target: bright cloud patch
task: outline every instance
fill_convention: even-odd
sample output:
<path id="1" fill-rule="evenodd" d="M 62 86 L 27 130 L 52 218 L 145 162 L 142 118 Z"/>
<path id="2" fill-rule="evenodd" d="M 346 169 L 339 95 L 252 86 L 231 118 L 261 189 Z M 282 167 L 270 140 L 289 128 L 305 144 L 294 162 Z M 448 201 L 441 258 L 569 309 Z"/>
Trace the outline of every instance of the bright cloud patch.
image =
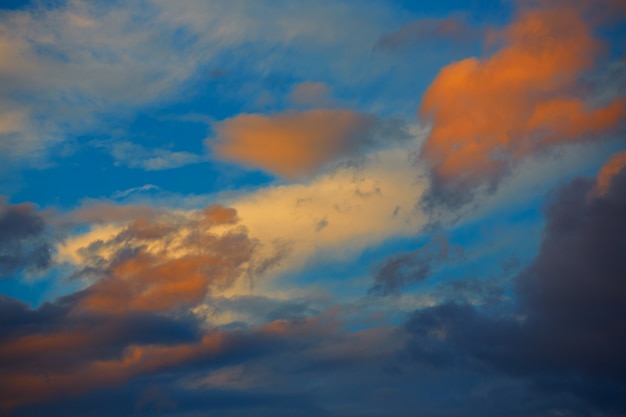
<path id="1" fill-rule="evenodd" d="M 353 155 L 375 143 L 376 135 L 381 123 L 376 117 L 347 110 L 333 110 L 318 109 L 302 112 L 289 112 L 270 116 L 246 114 L 217 123 L 214 127 L 218 137 L 207 141 L 219 158 L 234 161 L 248 166 L 262 169 L 289 178 L 295 178 L 313 173 L 326 164 L 343 156 Z"/>
<path id="2" fill-rule="evenodd" d="M 442 70 L 426 92 L 420 107 L 420 117 L 432 121 L 432 131 L 421 154 L 432 163 L 434 173 L 439 181 L 461 185 L 471 185 L 500 176 L 510 164 L 540 149 L 563 143 L 594 139 L 614 127 L 623 119 L 625 113 L 624 100 L 618 99 L 598 108 L 591 108 L 586 98 L 578 94 L 580 77 L 593 67 L 595 58 L 601 54 L 603 46 L 600 40 L 594 36 L 592 25 L 585 19 L 583 8 L 560 5 L 524 8 L 519 12 L 512 24 L 493 37 L 504 45 L 491 56 L 484 59 L 469 58 L 449 65 Z"/>

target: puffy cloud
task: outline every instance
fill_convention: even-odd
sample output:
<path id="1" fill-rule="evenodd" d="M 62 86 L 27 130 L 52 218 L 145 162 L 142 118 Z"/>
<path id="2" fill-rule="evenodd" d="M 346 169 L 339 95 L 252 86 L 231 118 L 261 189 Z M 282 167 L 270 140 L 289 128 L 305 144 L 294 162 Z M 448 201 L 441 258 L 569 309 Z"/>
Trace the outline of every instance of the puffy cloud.
<path id="1" fill-rule="evenodd" d="M 422 155 L 431 163 L 436 185 L 451 186 L 458 192 L 486 181 L 494 182 L 515 162 L 539 150 L 559 144 L 595 139 L 615 127 L 623 120 L 625 109 L 624 98 L 617 98 L 603 105 L 592 107 L 589 99 L 580 94 L 580 81 L 603 52 L 603 44 L 594 36 L 593 29 L 598 22 L 587 18 L 587 10 L 578 3 L 556 2 L 540 2 L 521 7 L 512 23 L 503 30 L 491 33 L 491 42 L 501 41 L 502 45 L 495 53 L 485 59 L 469 58 L 449 65 L 443 68 L 426 92 L 419 110 L 420 117 L 432 121 L 432 130 L 422 149 Z"/>
<path id="2" fill-rule="evenodd" d="M 70 239 L 59 248 L 60 259 L 74 262 L 79 268 L 76 277 L 95 277 L 99 280 L 84 290 L 77 308 L 92 311 L 119 312 L 129 310 L 154 311 L 167 311 L 176 307 L 193 305 L 202 301 L 211 288 L 225 289 L 230 286 L 239 278 L 263 268 L 255 262 L 265 265 L 265 260 L 254 257 L 258 242 L 248 237 L 246 228 L 237 225 L 238 218 L 235 209 L 218 206 L 210 206 L 203 210 L 189 213 L 167 213 L 154 217 L 138 217 L 127 223 L 106 225 L 100 232 L 89 233 L 76 239 Z"/>
<path id="3" fill-rule="evenodd" d="M 0 274 L 5 277 L 21 269 L 34 270 L 42 270 L 48 268 L 52 262 L 53 245 L 52 236 L 47 230 L 46 220 L 38 213 L 32 204 L 8 204 L 5 198 L 0 198 Z"/>
<path id="4" fill-rule="evenodd" d="M 597 189 L 600 194 L 605 194 L 608 190 L 615 175 L 622 171 L 623 168 L 626 167 L 626 151 L 622 151 L 615 154 L 611 158 L 602 168 L 597 177 Z"/>
<path id="5" fill-rule="evenodd" d="M 354 155 L 381 142 L 407 138 L 403 125 L 396 126 L 392 123 L 385 123 L 374 116 L 343 110 L 316 109 L 302 112 L 288 112 L 270 116 L 246 114 L 219 122 L 214 127 L 217 137 L 207 141 L 219 158 L 234 161 L 248 166 L 262 169 L 289 178 L 293 178 L 311 174 L 326 164 L 349 155 Z"/>
<path id="6" fill-rule="evenodd" d="M 73 277 L 89 278 L 87 287 L 33 310 L 16 300 L 0 295 L 0 368 L 0 407 L 6 411 L 21 405 L 62 396 L 77 395 L 93 389 L 118 385 L 136 376 L 153 373 L 188 363 L 230 354 L 242 348 L 255 350 L 272 330 L 229 332 L 202 329 L 187 307 L 197 305 L 215 288 L 225 289 L 240 278 L 266 270 L 276 261 L 254 256 L 259 242 L 248 237 L 246 229 L 238 224 L 237 212 L 231 208 L 213 205 L 204 209 L 181 213 L 137 207 L 110 213 L 103 207 L 88 207 L 75 213 L 78 221 L 73 223 L 65 219 L 59 222 L 60 228 L 88 220 L 113 221 L 105 225 L 109 234 L 70 242 L 59 247 L 62 259 L 72 260 L 78 270 Z M 16 205 L 5 209 L 3 237 L 12 241 L 39 236 L 45 225 L 29 205 Z"/>
<path id="7" fill-rule="evenodd" d="M 531 264 L 516 277 L 517 307 L 513 309 L 496 303 L 479 308 L 467 304 L 449 303 L 415 311 L 407 323 L 407 330 L 413 335 L 407 348 L 414 359 L 437 366 L 453 366 L 457 368 L 485 363 L 509 374 L 532 380 L 541 390 L 566 393 L 584 402 L 569 410 L 591 409 L 622 415 L 626 410 L 623 394 L 626 390 L 626 365 L 622 353 L 626 347 L 623 329 L 626 324 L 626 262 L 622 254 L 626 249 L 623 237 L 626 232 L 626 169 L 614 175 L 608 191 L 601 195 L 593 195 L 594 182 L 586 179 L 576 179 L 555 193 L 546 212 L 547 222 L 539 252 Z"/>

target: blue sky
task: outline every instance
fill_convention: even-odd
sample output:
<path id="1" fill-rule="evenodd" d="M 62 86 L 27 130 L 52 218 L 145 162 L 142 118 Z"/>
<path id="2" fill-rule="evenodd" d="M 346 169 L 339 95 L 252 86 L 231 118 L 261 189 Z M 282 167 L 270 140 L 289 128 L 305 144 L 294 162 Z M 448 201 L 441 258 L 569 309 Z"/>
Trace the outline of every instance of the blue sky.
<path id="1" fill-rule="evenodd" d="M 553 0 L 536 2 L 490 1 L 423 2 L 382 0 L 266 1 L 74 1 L 4 1 L 0 7 L 0 392 L 0 415 L 331 416 L 614 416 L 626 414 L 626 363 L 623 358 L 626 296 L 625 285 L 626 182 L 624 34 L 625 7 L 618 1 Z"/>

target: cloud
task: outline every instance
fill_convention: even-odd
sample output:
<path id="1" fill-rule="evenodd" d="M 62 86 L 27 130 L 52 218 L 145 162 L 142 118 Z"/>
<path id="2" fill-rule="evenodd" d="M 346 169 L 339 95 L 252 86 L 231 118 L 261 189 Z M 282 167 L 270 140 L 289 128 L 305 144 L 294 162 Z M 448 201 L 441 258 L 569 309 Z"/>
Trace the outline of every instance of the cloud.
<path id="1" fill-rule="evenodd" d="M 119 199 L 127 197 L 132 194 L 134 193 L 147 191 L 154 190 L 160 190 L 160 187 L 157 186 L 153 184 L 146 184 L 144 185 L 139 187 L 135 187 L 121 191 L 118 191 L 112 194 L 111 198 L 115 199 Z"/>
<path id="2" fill-rule="evenodd" d="M 0 361 L 3 365 L 3 372 L 0 376 L 0 408 L 6 412 L 23 405 L 52 399 L 56 397 L 75 397 L 97 388 L 117 386 L 137 376 L 153 374 L 187 364 L 205 361 L 218 365 L 221 358 L 233 354 L 244 352 L 251 354 L 266 344 L 263 334 L 256 335 L 252 332 L 215 330 L 202 333 L 192 323 L 148 314 L 103 315 L 64 313 L 56 320 L 44 319 L 45 326 L 35 330 L 24 324 L 14 327 L 12 333 L 4 334 L 0 349 Z M 26 319 L 30 316 L 41 316 L 50 310 L 58 309 L 60 305 L 47 305 L 37 310 L 29 310 L 23 307 L 20 318 Z M 0 304 L 11 303 L 16 304 L 14 300 L 2 299 Z"/>
<path id="3" fill-rule="evenodd" d="M 223 290 L 229 287 L 239 278 L 253 275 L 272 266 L 267 259 L 255 257 L 258 241 L 249 238 L 245 227 L 237 225 L 238 219 L 235 209 L 218 206 L 210 206 L 205 209 L 186 213 L 169 212 L 149 217 L 138 217 L 127 223 L 107 225 L 102 229 L 66 241 L 59 248 L 59 260 L 72 262 L 79 269 L 73 276 L 98 281 L 82 291 L 81 301 L 76 308 L 92 311 L 122 312 L 128 310 L 153 311 L 167 311 L 185 306 L 192 306 L 202 301 L 212 288 Z"/>
<path id="4" fill-rule="evenodd" d="M 482 31 L 468 24 L 467 21 L 459 17 L 450 17 L 446 18 L 419 19 L 408 23 L 398 30 L 392 33 L 385 35 L 379 39 L 375 46 L 376 49 L 393 50 L 429 41 L 440 39 L 450 40 L 456 42 L 469 42 L 477 40 Z"/>
<path id="5" fill-rule="evenodd" d="M 622 255 L 626 249 L 623 237 L 626 232 L 626 170 L 622 169 L 614 178 L 605 194 L 589 197 L 595 186 L 594 180 L 576 179 L 554 193 L 546 212 L 546 224 L 539 252 L 531 264 L 518 275 L 515 281 L 517 304 L 515 308 L 497 303 L 479 308 L 467 304 L 449 303 L 415 311 L 407 323 L 407 330 L 413 335 L 407 349 L 414 359 L 440 367 L 465 367 L 485 363 L 502 372 L 533 381 L 540 391 L 561 392 L 582 400 L 590 409 L 619 414 L 626 411 L 623 393 L 626 388 L 626 367 L 622 353 L 626 347 L 626 338 L 622 330 L 626 324 L 626 262 Z M 599 392 L 593 387 L 604 387 Z"/>
<path id="6" fill-rule="evenodd" d="M 32 204 L 8 204 L 5 198 L 0 198 L 0 273 L 4 278 L 23 269 L 30 271 L 47 269 L 52 263 L 52 256 L 54 245 L 52 237 L 47 230 L 47 225 L 45 220 Z"/>
<path id="7" fill-rule="evenodd" d="M 108 142 L 93 142 L 97 146 L 104 147 L 115 160 L 116 165 L 124 165 L 133 168 L 140 168 L 149 171 L 171 169 L 201 162 L 203 159 L 202 155 L 198 155 L 193 153 L 182 151 L 172 151 L 167 149 L 151 148 L 149 149 L 139 145 L 124 141 Z"/>
<path id="8" fill-rule="evenodd" d="M 387 6 L 379 5 L 365 9 L 327 1 L 292 8 L 269 0 L 252 6 L 238 2 L 220 4 L 190 1 L 176 7 L 160 0 L 134 1 L 119 3 L 95 3 L 78 0 L 52 4 L 34 3 L 17 10 L 4 11 L 0 19 L 0 55 L 4 64 L 0 70 L 0 146 L 3 155 L 24 162 L 44 162 L 64 144 L 76 145 L 75 139 L 85 133 L 102 133 L 115 120 L 124 120 L 147 106 L 161 105 L 187 94 L 189 86 L 205 80 L 204 74 L 222 68 L 245 67 L 245 73 L 256 80 L 278 71 L 296 73 L 303 79 L 331 78 L 361 84 L 388 65 L 384 61 L 365 67 L 368 50 L 376 34 L 392 20 L 392 12 Z M 250 91 L 228 89 L 228 98 L 244 104 L 249 100 Z M 321 50 L 329 58 L 324 69 L 310 63 L 318 61 Z M 300 56 L 294 60 L 290 54 L 275 54 L 292 48 L 300 51 Z"/>
<path id="9" fill-rule="evenodd" d="M 429 277 L 433 269 L 440 263 L 444 261 L 450 261 L 454 258 L 459 256 L 461 252 L 460 248 L 452 248 L 443 236 L 439 236 L 432 241 L 426 244 L 421 248 L 411 252 L 393 255 L 375 268 L 374 284 L 368 292 L 370 295 L 385 296 L 392 294 L 398 294 L 401 289 L 405 286 L 425 280 Z"/>
<path id="10" fill-rule="evenodd" d="M 622 151 L 615 154 L 611 158 L 602 168 L 597 177 L 597 182 L 596 186 L 599 193 L 602 194 L 606 194 L 611 185 L 614 177 L 626 167 L 626 151 Z"/>
<path id="11" fill-rule="evenodd" d="M 325 83 L 319 82 L 307 82 L 309 81 L 297 84 L 293 87 L 289 97 L 294 104 L 318 107 L 322 107 L 330 105 L 332 101 L 329 88 Z"/>
<path id="12" fill-rule="evenodd" d="M 189 212 L 153 210 L 137 207 L 112 213 L 102 206 L 90 206 L 76 212 L 77 220 L 73 223 L 67 220 L 59 221 L 58 227 L 67 228 L 87 220 L 106 221 L 108 235 L 86 234 L 94 239 L 70 240 L 59 245 L 60 260 L 72 260 L 76 271 L 72 276 L 83 280 L 82 288 L 53 302 L 47 302 L 34 311 L 11 297 L 0 296 L 0 368 L 0 408 L 7 411 L 24 404 L 51 399 L 59 396 L 78 395 L 97 388 L 116 386 L 139 375 L 151 374 L 192 362 L 210 360 L 213 364 L 220 355 L 228 355 L 241 349 L 249 353 L 266 343 L 266 334 L 273 334 L 273 330 L 229 331 L 203 329 L 188 309 L 204 301 L 213 289 L 226 289 L 242 277 L 251 277 L 272 267 L 283 254 L 278 252 L 273 260 L 255 256 L 259 241 L 249 238 L 234 209 L 217 205 Z M 46 225 L 29 204 L 3 207 L 0 226 L 4 223 L 3 246 L 23 248 L 25 239 L 38 239 Z M 286 334 L 290 332 L 289 323 L 280 325 Z"/>
<path id="13" fill-rule="evenodd" d="M 186 314 L 165 315 L 146 311 L 128 311 L 117 313 L 76 309 L 85 294 L 78 292 L 33 310 L 12 298 L 0 296 L 0 329 L 0 361 L 3 371 L 0 375 L 0 406 L 3 411 L 15 411 L 15 415 L 29 415 L 44 406 L 53 416 L 58 408 L 68 413 L 67 402 L 80 403 L 96 389 L 95 395 L 115 395 L 118 400 L 115 404 L 118 414 L 125 415 L 138 412 L 134 406 L 144 395 L 136 395 L 127 402 L 124 392 L 133 387 L 135 378 L 144 389 L 152 384 L 162 384 L 181 411 L 198 408 L 206 411 L 227 412 L 242 407 L 241 402 L 227 403 L 202 402 L 198 405 L 184 401 L 202 397 L 253 396 L 266 402 L 279 395 L 288 401 L 292 396 L 309 398 L 311 388 L 303 381 L 309 378 L 319 378 L 333 368 L 349 379 L 352 370 L 366 366 L 373 381 L 379 381 L 378 372 L 373 372 L 380 364 L 381 357 L 392 354 L 400 339 L 394 328 L 385 328 L 348 331 L 340 321 L 341 315 L 334 309 L 323 312 L 308 310 L 304 304 L 252 298 L 228 300 L 216 299 L 216 306 L 252 314 L 258 310 L 263 317 L 256 317 L 254 326 L 241 323 L 235 328 L 204 328 L 198 321 Z M 104 404 L 104 412 L 92 403 L 85 406 L 99 415 L 108 411 L 111 404 Z M 327 397 L 336 391 L 329 386 L 322 394 Z M 271 403 L 271 410 L 275 416 L 278 405 Z M 293 407 L 299 411 L 303 405 L 299 402 Z M 76 410 L 68 414 L 82 414 Z"/>
<path id="14" fill-rule="evenodd" d="M 374 116 L 343 110 L 316 109 L 300 112 L 292 111 L 271 116 L 244 114 L 215 124 L 216 138 L 207 140 L 208 144 L 219 158 L 236 162 L 251 167 L 259 168 L 289 178 L 295 178 L 312 174 L 325 165 L 342 157 L 357 155 L 362 151 L 380 143 L 404 139 L 408 136 L 402 123 L 393 121 L 385 123 Z"/>
<path id="15" fill-rule="evenodd" d="M 497 51 L 485 59 L 469 58 L 444 67 L 425 93 L 419 112 L 420 118 L 432 122 L 432 130 L 420 153 L 431 164 L 436 188 L 449 188 L 458 193 L 486 182 L 495 183 L 514 163 L 539 151 L 559 144 L 595 140 L 618 126 L 623 119 L 626 108 L 622 97 L 596 107 L 591 107 L 589 98 L 580 92 L 581 78 L 589 72 L 604 50 L 604 45 L 593 34 L 594 24 L 586 16 L 587 11 L 577 3 L 541 2 L 520 9 L 510 25 L 491 34 L 491 42 L 502 43 Z"/>
<path id="16" fill-rule="evenodd" d="M 417 232 L 427 220 L 421 211 L 415 209 L 415 203 L 422 195 L 426 184 L 415 178 L 415 169 L 405 150 L 393 149 L 374 153 L 358 164 L 341 166 L 331 172 L 317 177 L 308 184 L 293 184 L 270 186 L 226 200 L 228 205 L 235 208 L 251 236 L 262 242 L 288 242 L 292 248 L 290 254 L 282 260 L 276 271 L 282 271 L 298 269 L 317 257 L 326 261 L 345 259 L 353 256 L 365 248 L 382 242 L 395 236 L 408 236 Z"/>

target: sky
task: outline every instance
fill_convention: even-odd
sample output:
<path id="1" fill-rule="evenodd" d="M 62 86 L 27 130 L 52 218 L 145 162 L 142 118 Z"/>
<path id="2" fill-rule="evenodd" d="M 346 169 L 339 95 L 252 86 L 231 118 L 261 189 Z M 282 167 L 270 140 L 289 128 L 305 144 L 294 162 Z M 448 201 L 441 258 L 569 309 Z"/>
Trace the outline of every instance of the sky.
<path id="1" fill-rule="evenodd" d="M 0 5 L 0 416 L 137 416 L 520 417 L 609 417 L 626 415 L 626 5 L 621 0 L 431 1 L 385 0 L 128 0 L 1 0 Z"/>

